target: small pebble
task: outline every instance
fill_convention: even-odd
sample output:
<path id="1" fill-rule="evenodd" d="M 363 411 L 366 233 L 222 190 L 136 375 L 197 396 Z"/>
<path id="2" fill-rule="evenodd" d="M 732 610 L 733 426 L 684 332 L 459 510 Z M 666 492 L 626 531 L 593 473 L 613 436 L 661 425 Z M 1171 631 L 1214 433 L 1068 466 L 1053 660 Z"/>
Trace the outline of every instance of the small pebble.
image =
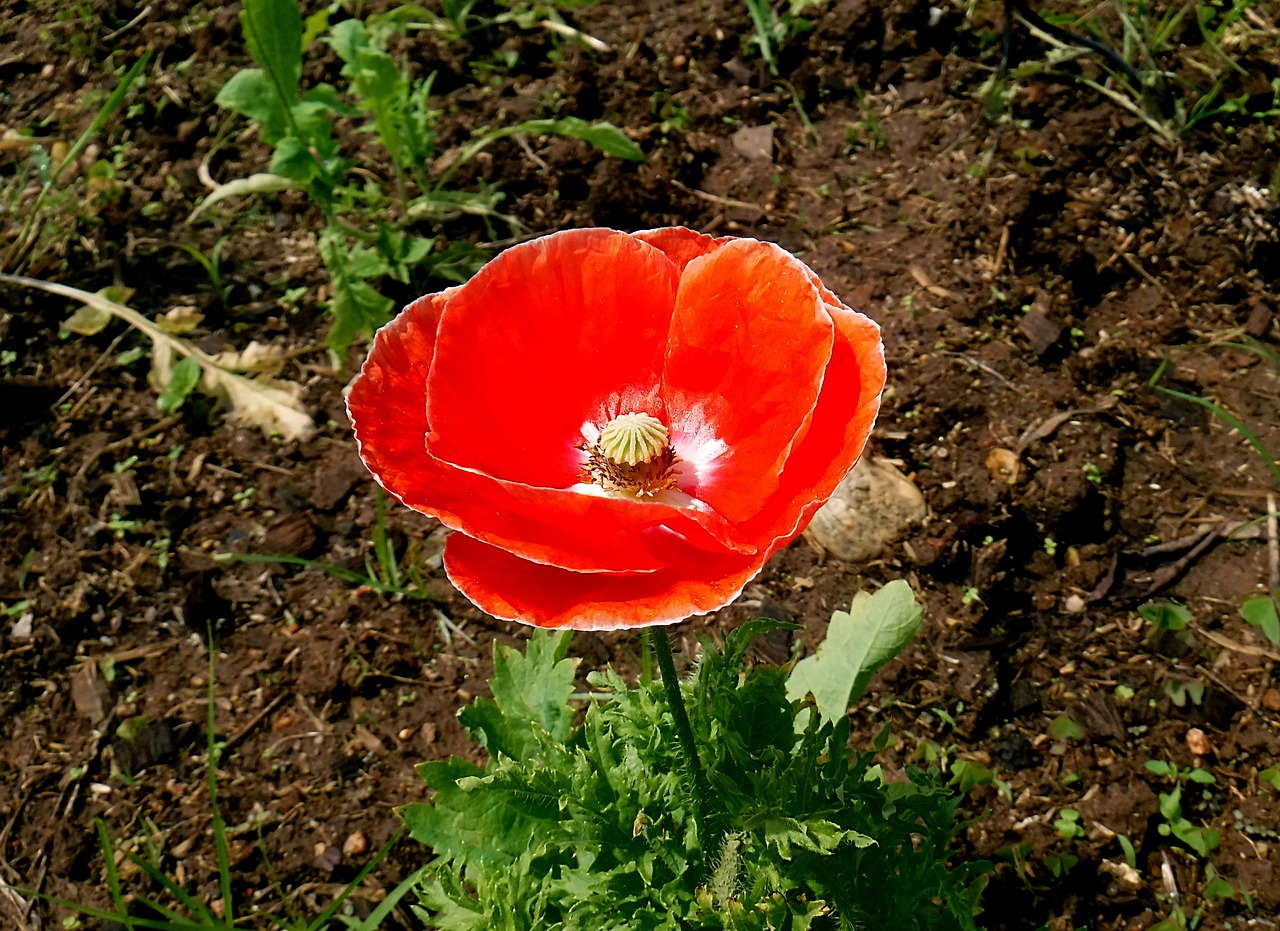
<path id="1" fill-rule="evenodd" d="M 1268 688 L 1264 693 L 1262 697 L 1262 704 L 1267 710 L 1275 712 L 1280 711 L 1280 691 L 1275 688 Z"/>
<path id="2" fill-rule="evenodd" d="M 366 835 L 361 831 L 356 831 L 347 837 L 343 844 L 342 851 L 348 857 L 352 857 L 362 855 L 367 849 L 368 845 Z"/>
<path id="3" fill-rule="evenodd" d="M 1079 614 L 1084 612 L 1086 605 L 1084 598 L 1077 594 L 1072 594 L 1065 599 L 1064 606 L 1064 610 L 1068 613 Z"/>
<path id="4" fill-rule="evenodd" d="M 1188 748 L 1195 756 L 1206 756 L 1212 754 L 1212 746 L 1207 736 L 1201 729 L 1192 727 L 1188 730 L 1185 736 L 1185 741 Z"/>

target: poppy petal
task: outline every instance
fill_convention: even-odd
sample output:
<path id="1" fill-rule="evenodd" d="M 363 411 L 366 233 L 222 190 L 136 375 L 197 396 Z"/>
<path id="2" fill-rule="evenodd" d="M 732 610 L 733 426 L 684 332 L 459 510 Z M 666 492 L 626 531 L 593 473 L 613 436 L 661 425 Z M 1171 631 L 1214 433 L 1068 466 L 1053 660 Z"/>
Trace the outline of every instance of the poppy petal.
<path id="1" fill-rule="evenodd" d="M 734 240 L 689 263 L 680 279 L 663 377 L 663 388 L 674 448 L 684 462 L 678 479 L 682 488 L 734 523 L 752 517 L 778 486 L 779 476 L 794 443 L 809 422 L 832 350 L 835 325 L 811 278 L 812 273 L 790 254 L 772 244 L 749 240 Z"/>
<path id="2" fill-rule="evenodd" d="M 661 250 L 682 272 L 690 261 L 715 250 L 729 240 L 720 239 L 682 227 L 668 227 L 638 232 L 633 236 Z"/>
<path id="3" fill-rule="evenodd" d="M 427 442 L 433 454 L 458 466 L 534 486 L 567 487 L 580 480 L 582 427 L 631 410 L 663 415 L 657 391 L 678 278 L 677 270 L 662 252 L 621 232 L 593 229 L 558 233 L 511 248 L 489 263 L 447 303 L 439 328 L 437 358 L 428 377 L 427 402 L 432 431 Z"/>
<path id="4" fill-rule="evenodd" d="M 736 527 L 744 540 L 755 540 L 762 549 L 770 539 L 791 537 L 804 526 L 862 454 L 874 424 L 886 378 L 885 358 L 877 324 L 833 299 L 826 305 L 836 327 L 836 337 L 821 389 L 807 432 L 795 445 L 787 461 L 778 486 L 760 512 Z"/>
<path id="5" fill-rule="evenodd" d="M 444 564 L 449 578 L 462 594 L 491 616 L 549 628 L 611 629 L 675 623 L 692 615 L 706 614 L 731 602 L 764 565 L 765 555 L 746 556 L 727 553 L 716 555 L 690 552 L 676 565 L 651 573 L 579 573 L 555 566 L 534 563 L 461 534 L 452 535 L 446 545 Z"/>
<path id="6" fill-rule="evenodd" d="M 580 571 L 651 571 L 669 565 L 669 553 L 654 542 L 674 533 L 683 537 L 691 548 L 719 552 L 732 541 L 732 530 L 711 513 L 692 513 L 687 509 L 661 501 L 615 498 L 573 489 L 546 489 L 500 480 L 447 463 L 432 455 L 424 443 L 430 429 L 427 413 L 427 380 L 436 352 L 436 332 L 442 312 L 456 288 L 418 300 L 380 331 L 348 398 L 348 409 L 360 454 L 379 483 L 403 504 L 434 517 L 450 527 L 518 553 L 531 560 L 552 563 Z M 705 525 L 715 532 L 717 540 L 700 528 Z"/>

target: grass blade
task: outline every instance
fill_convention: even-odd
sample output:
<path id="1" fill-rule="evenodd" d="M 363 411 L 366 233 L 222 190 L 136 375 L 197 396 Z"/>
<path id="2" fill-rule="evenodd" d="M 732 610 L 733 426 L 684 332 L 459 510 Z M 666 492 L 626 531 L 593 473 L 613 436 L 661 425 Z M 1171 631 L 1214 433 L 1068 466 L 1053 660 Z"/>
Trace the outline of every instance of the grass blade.
<path id="1" fill-rule="evenodd" d="M 1252 445 L 1270 470 L 1277 485 L 1280 486 L 1280 466 L 1266 447 L 1253 431 L 1248 428 L 1242 421 L 1229 411 L 1217 404 L 1205 398 L 1156 384 L 1150 384 L 1153 389 L 1168 396 L 1194 404 L 1209 411 L 1237 432 Z M 1162 373 L 1158 369 L 1157 376 Z"/>

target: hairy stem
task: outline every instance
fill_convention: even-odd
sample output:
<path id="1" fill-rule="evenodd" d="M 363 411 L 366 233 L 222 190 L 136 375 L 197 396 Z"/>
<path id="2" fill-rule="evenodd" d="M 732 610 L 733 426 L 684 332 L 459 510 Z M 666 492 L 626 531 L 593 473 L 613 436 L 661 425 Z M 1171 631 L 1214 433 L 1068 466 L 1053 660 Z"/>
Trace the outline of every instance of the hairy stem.
<path id="1" fill-rule="evenodd" d="M 655 628 L 650 631 L 652 644 L 656 656 L 674 725 L 677 740 L 689 778 L 692 784 L 690 794 L 694 817 L 701 827 L 704 800 L 709 798 L 709 784 L 703 770 L 675 667 L 670 639 L 665 629 Z M 706 843 L 707 839 L 703 837 L 701 842 Z"/>

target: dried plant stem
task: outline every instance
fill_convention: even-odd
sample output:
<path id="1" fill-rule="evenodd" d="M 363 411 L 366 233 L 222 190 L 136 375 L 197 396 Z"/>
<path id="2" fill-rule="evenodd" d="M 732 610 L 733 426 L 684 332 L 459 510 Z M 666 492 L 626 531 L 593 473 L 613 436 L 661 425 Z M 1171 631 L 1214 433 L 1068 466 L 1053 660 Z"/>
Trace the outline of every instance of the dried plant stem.
<path id="1" fill-rule="evenodd" d="M 674 725 L 677 740 L 686 769 L 692 783 L 690 795 L 695 818 L 701 825 L 703 802 L 709 795 L 709 785 L 702 767 L 676 670 L 669 636 L 665 629 L 655 628 L 650 631 L 654 652 L 656 656 Z"/>

